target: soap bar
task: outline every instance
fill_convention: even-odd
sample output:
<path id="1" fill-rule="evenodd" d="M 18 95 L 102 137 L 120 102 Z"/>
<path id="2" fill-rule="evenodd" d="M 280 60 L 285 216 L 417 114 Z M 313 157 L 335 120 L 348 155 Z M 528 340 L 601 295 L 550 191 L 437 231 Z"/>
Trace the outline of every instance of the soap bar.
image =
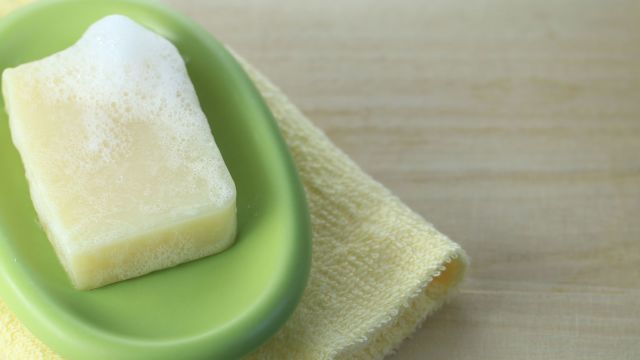
<path id="1" fill-rule="evenodd" d="M 180 54 L 171 42 L 124 16 L 110 15 L 93 24 L 74 45 L 49 57 L 5 70 L 2 75 L 2 88 L 13 142 L 22 159 L 33 203 L 40 222 L 72 283 L 77 289 L 90 289 L 135 277 L 222 251 L 233 243 L 236 230 L 235 186 L 216 144 Z"/>

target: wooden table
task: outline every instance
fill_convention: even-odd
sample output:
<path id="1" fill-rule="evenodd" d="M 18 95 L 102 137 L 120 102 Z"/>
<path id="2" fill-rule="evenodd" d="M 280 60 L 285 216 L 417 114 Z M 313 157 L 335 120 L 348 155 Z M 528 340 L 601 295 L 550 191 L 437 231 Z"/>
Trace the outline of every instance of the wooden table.
<path id="1" fill-rule="evenodd" d="M 356 0 L 348 1 L 242 1 L 172 0 L 170 4 L 192 17 L 247 58 L 280 86 L 327 134 L 359 164 L 467 250 L 473 261 L 466 283 L 454 301 L 435 315 L 390 359 L 640 359 L 640 1 L 545 0 L 541 1 L 488 0 L 484 1 L 411 0 L 391 1 Z"/>

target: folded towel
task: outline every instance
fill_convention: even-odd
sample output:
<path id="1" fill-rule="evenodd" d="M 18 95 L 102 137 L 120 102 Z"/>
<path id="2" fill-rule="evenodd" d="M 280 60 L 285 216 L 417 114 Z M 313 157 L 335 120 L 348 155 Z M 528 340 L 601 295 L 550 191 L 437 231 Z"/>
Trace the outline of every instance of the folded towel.
<path id="1" fill-rule="evenodd" d="M 313 229 L 313 253 L 310 279 L 299 306 L 282 329 L 248 359 L 380 359 L 394 350 L 404 338 L 408 337 L 427 316 L 440 307 L 463 277 L 468 261 L 462 249 L 402 203 L 385 188 L 366 174 L 340 150 L 291 103 L 288 98 L 265 77 L 238 55 L 234 54 L 266 100 L 277 121 L 292 154 L 308 197 Z M 55 354 L 30 334 L 0 300 L 0 358 L 15 359 L 60 359 Z M 24 0 L 0 0 L 0 16 L 11 8 Z"/>

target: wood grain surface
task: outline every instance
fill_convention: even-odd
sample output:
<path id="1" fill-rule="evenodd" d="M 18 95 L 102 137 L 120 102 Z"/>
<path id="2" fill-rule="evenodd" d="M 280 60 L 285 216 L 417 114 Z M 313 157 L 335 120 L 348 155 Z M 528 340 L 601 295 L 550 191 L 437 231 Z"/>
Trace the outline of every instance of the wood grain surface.
<path id="1" fill-rule="evenodd" d="M 425 359 L 640 359 L 640 1 L 549 0 L 537 1 L 488 0 L 484 1 L 405 0 L 395 1 L 352 0 L 346 1 L 239 1 L 173 0 L 168 3 L 190 16 L 251 61 L 284 90 L 305 113 L 366 170 L 467 250 L 473 263 L 460 295 L 435 315 L 390 358 L 394 360 Z"/>

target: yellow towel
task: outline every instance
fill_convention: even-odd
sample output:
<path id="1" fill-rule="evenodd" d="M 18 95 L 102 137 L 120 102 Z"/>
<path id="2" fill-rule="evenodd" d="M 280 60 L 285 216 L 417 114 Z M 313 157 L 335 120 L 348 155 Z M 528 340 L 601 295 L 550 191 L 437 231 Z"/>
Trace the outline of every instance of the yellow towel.
<path id="1" fill-rule="evenodd" d="M 363 172 L 317 128 L 267 79 L 240 57 L 236 55 L 266 100 L 278 123 L 291 151 L 308 196 L 313 228 L 313 261 L 310 279 L 300 304 L 284 327 L 276 335 L 248 358 L 255 359 L 379 359 L 393 351 L 425 318 L 439 307 L 464 276 L 467 260 L 463 250 L 397 199 L 385 188 Z M 0 359 L 60 359 L 55 354 L 30 334 L 0 301 Z M 0 0 L 0 16 L 19 4 L 26 0 Z"/>

